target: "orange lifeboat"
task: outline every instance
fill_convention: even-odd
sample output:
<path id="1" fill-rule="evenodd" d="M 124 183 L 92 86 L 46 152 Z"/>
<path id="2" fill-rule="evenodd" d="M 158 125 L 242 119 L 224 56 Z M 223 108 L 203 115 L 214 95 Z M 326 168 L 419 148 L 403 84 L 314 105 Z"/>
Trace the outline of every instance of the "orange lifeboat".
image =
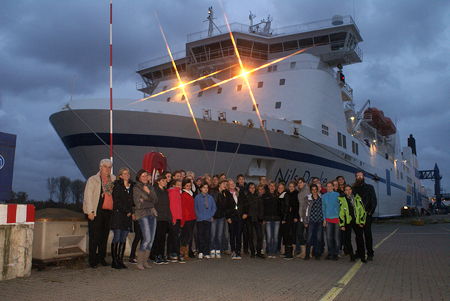
<path id="1" fill-rule="evenodd" d="M 368 123 L 376 129 L 383 136 L 387 136 L 392 135 L 396 133 L 396 128 L 394 124 L 390 118 L 385 116 L 384 117 L 384 112 L 376 108 L 369 108 L 365 110 L 364 114 L 364 118 L 370 120 Z"/>

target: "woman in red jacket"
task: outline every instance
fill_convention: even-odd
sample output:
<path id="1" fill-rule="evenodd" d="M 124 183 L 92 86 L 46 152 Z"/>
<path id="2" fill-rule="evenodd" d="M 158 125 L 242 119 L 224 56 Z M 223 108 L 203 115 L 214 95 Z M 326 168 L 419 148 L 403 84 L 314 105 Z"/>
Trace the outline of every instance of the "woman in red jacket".
<path id="1" fill-rule="evenodd" d="M 168 194 L 169 198 L 171 215 L 172 215 L 172 221 L 171 225 L 172 227 L 172 231 L 169 231 L 170 251 L 170 257 L 178 257 L 178 262 L 184 262 L 185 258 L 185 255 L 180 248 L 181 230 L 184 224 L 182 209 L 181 188 L 182 184 L 182 180 L 172 180 L 169 184 Z"/>
<path id="2" fill-rule="evenodd" d="M 181 196 L 182 212 L 182 220 L 184 223 L 181 236 L 181 245 L 182 255 L 186 258 L 188 257 L 188 253 L 189 247 L 192 243 L 193 237 L 193 233 L 196 220 L 195 205 L 192 189 L 192 184 L 190 179 L 184 179 L 182 183 L 182 192 Z"/>

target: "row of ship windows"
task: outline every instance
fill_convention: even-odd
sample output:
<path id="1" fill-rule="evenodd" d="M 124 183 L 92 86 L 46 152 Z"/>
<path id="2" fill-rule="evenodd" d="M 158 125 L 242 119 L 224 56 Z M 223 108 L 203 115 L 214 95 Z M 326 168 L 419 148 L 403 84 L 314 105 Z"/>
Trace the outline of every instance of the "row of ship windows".
<path id="1" fill-rule="evenodd" d="M 347 149 L 346 135 L 342 134 L 343 133 L 338 132 L 337 139 L 338 137 L 337 145 L 345 149 Z M 359 146 L 357 142 L 352 141 L 352 153 L 359 155 Z M 329 136 L 329 130 L 328 126 L 324 125 L 322 125 L 322 134 L 328 136 Z"/>
<path id="2" fill-rule="evenodd" d="M 286 79 L 283 78 L 279 80 L 279 85 L 282 86 L 286 84 Z M 264 83 L 265 82 L 261 81 L 257 83 L 257 88 L 262 88 Z M 238 84 L 236 87 L 236 91 L 242 91 L 242 84 Z M 218 87 L 217 92 L 217 94 L 221 94 L 223 90 L 222 87 Z M 198 92 L 197 97 L 202 97 L 203 93 L 203 91 L 199 91 L 201 92 Z M 185 97 L 184 93 L 181 97 L 182 102 L 184 99 L 185 101 Z M 171 97 L 169 97 L 165 100 L 168 102 L 172 101 L 171 100 Z M 167 86 L 164 86 L 162 91 L 165 91 L 167 88 Z M 277 109 L 281 107 L 281 102 L 278 107 L 276 106 L 275 108 Z"/>

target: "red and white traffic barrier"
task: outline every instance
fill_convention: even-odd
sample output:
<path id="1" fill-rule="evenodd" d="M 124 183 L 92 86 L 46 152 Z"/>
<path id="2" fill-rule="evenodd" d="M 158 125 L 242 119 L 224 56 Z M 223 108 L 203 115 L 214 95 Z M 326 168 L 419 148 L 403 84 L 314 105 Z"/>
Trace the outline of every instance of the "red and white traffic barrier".
<path id="1" fill-rule="evenodd" d="M 0 225 L 8 225 L 17 224 L 30 223 L 34 223 L 35 219 L 35 209 L 34 205 L 9 204 L 0 204 Z"/>

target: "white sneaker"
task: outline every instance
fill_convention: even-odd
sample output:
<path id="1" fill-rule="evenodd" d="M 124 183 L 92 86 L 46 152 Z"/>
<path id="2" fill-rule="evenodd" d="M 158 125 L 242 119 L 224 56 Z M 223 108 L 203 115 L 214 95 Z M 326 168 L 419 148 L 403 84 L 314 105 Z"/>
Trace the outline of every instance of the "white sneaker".
<path id="1" fill-rule="evenodd" d="M 216 250 L 215 257 L 215 258 L 220 259 L 221 257 L 221 255 L 220 250 Z"/>
<path id="2" fill-rule="evenodd" d="M 216 256 L 215 250 L 211 250 L 213 251 L 210 251 L 210 256 L 211 258 L 215 258 Z"/>
<path id="3" fill-rule="evenodd" d="M 210 259 L 212 257 L 209 255 L 205 255 L 204 258 L 206 259 Z"/>
<path id="4" fill-rule="evenodd" d="M 198 255 L 198 259 L 203 259 L 203 253 L 199 253 Z"/>

